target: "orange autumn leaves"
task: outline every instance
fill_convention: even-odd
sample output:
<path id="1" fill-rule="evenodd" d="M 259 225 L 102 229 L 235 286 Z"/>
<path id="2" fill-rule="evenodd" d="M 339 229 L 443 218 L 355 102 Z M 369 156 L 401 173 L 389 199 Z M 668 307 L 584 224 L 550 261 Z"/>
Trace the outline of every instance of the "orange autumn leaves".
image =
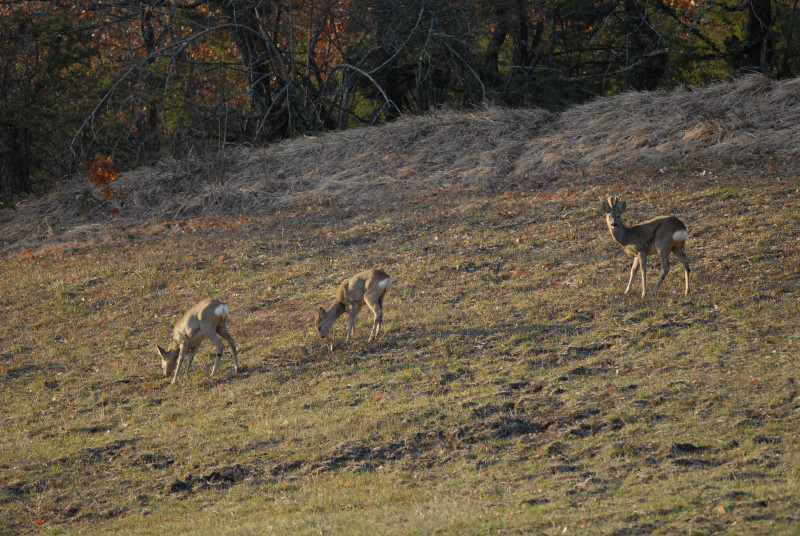
<path id="1" fill-rule="evenodd" d="M 121 196 L 120 190 L 115 191 L 111 189 L 109 183 L 117 178 L 117 174 L 121 167 L 113 162 L 113 155 L 105 155 L 98 153 L 93 159 L 82 163 L 88 170 L 87 175 L 90 181 L 94 184 L 104 188 L 103 197 L 110 200 L 114 195 Z"/>

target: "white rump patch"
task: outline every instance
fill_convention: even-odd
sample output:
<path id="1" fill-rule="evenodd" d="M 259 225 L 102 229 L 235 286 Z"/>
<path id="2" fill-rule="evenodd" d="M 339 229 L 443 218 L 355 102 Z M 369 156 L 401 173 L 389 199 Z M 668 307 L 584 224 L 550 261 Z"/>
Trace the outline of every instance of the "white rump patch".
<path id="1" fill-rule="evenodd" d="M 227 305 L 226 304 L 222 304 L 218 306 L 217 307 L 214 312 L 219 317 L 225 317 L 229 316 L 229 309 Z"/>
<path id="2" fill-rule="evenodd" d="M 685 230 L 679 230 L 674 232 L 672 238 L 676 241 L 683 240 L 685 241 L 688 237 L 688 231 L 684 229 Z"/>
<path id="3" fill-rule="evenodd" d="M 391 284 L 391 279 L 385 279 L 379 282 L 379 287 L 383 289 L 384 289 Z"/>

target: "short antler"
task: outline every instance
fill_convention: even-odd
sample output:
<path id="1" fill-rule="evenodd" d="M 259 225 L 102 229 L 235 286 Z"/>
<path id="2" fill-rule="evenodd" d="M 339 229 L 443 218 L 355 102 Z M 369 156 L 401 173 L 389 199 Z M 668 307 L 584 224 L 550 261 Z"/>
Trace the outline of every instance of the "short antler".
<path id="1" fill-rule="evenodd" d="M 601 198 L 601 210 L 605 213 L 613 213 L 620 214 L 625 211 L 626 206 L 625 202 L 616 197 L 610 197 L 606 198 Z"/>

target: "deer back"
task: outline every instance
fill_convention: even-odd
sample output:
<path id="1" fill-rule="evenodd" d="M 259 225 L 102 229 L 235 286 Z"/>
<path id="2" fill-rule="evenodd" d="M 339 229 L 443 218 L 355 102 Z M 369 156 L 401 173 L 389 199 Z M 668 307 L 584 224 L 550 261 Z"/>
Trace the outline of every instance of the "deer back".
<path id="1" fill-rule="evenodd" d="M 363 304 L 365 300 L 365 295 L 370 294 L 377 299 L 388 291 L 391 287 L 392 280 L 384 271 L 377 269 L 372 269 L 360 273 L 343 282 L 338 289 L 337 297 L 340 302 L 346 305 L 359 304 Z"/>
<path id="2" fill-rule="evenodd" d="M 682 248 L 688 236 L 688 232 L 686 227 L 680 219 L 674 216 L 664 216 L 649 220 L 641 224 L 650 236 L 648 253 L 653 253 L 657 251 L 671 251 Z"/>
<path id="3" fill-rule="evenodd" d="M 176 323 L 173 330 L 173 340 L 178 341 L 188 339 L 191 346 L 205 338 L 205 332 L 216 332 L 219 327 L 225 324 L 230 312 L 227 305 L 215 299 L 205 299 L 188 310 Z"/>
<path id="4" fill-rule="evenodd" d="M 612 236 L 623 248 L 628 255 L 635 256 L 641 252 L 651 254 L 665 250 L 671 251 L 682 247 L 688 235 L 685 225 L 676 216 L 662 216 L 628 227 L 621 225 L 610 229 Z"/>

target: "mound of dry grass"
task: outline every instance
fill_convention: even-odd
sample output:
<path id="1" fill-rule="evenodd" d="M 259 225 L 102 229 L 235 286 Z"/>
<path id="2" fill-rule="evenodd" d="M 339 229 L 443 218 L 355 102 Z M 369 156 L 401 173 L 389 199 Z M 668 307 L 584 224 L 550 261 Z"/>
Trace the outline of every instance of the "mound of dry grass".
<path id="1" fill-rule="evenodd" d="M 537 176 L 635 166 L 697 165 L 744 160 L 759 152 L 794 158 L 799 154 L 795 141 L 800 133 L 800 79 L 777 83 L 758 75 L 734 82 L 672 92 L 628 93 L 573 107 L 558 115 L 542 110 L 511 110 L 493 107 L 475 113 L 447 112 L 429 117 L 406 117 L 390 124 L 287 141 L 252 151 L 229 151 L 222 161 L 209 162 L 194 158 L 167 161 L 121 174 L 114 186 L 123 192 L 123 198 L 81 205 L 80 198 L 90 184 L 79 176 L 41 198 L 27 200 L 0 216 L 0 248 L 30 245 L 56 237 L 68 240 L 81 239 L 107 227 L 110 219 L 122 227 L 198 215 L 258 214 L 268 210 L 318 205 L 362 206 L 371 203 L 403 200 L 418 192 L 467 189 Z"/>
<path id="2" fill-rule="evenodd" d="M 515 174 L 531 173 L 536 174 L 572 170 L 593 170 L 610 166 L 617 168 L 675 165 L 697 162 L 701 166 L 716 162 L 741 162 L 756 154 L 773 154 L 794 159 L 800 153 L 800 149 L 794 141 L 800 133 L 800 78 L 784 82 L 774 82 L 762 76 L 753 75 L 734 82 L 668 92 L 632 92 L 574 107 L 561 114 L 550 132 L 531 141 L 515 166 Z"/>

